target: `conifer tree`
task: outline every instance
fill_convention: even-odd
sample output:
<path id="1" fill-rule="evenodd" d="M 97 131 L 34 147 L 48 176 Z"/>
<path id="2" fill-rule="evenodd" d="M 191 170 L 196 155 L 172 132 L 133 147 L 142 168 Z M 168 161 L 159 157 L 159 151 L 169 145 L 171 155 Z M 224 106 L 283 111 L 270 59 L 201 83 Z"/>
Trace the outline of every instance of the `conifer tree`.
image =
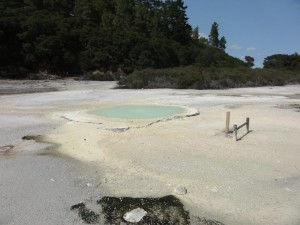
<path id="1" fill-rule="evenodd" d="M 223 51 L 225 51 L 226 47 L 226 44 L 227 42 L 224 36 L 219 40 L 219 44 L 218 48 Z"/>
<path id="2" fill-rule="evenodd" d="M 245 59 L 247 66 L 252 67 L 254 66 L 254 58 L 250 56 L 245 56 Z"/>
<path id="3" fill-rule="evenodd" d="M 213 46 L 223 51 L 225 51 L 227 41 L 226 40 L 224 36 L 220 39 L 219 38 L 219 27 L 218 23 L 214 22 L 212 25 L 211 30 L 209 36 L 209 43 Z"/>
<path id="4" fill-rule="evenodd" d="M 219 27 L 218 23 L 214 22 L 211 27 L 211 30 L 209 36 L 209 41 L 211 45 L 218 48 L 219 46 L 219 30 L 218 25 Z"/>

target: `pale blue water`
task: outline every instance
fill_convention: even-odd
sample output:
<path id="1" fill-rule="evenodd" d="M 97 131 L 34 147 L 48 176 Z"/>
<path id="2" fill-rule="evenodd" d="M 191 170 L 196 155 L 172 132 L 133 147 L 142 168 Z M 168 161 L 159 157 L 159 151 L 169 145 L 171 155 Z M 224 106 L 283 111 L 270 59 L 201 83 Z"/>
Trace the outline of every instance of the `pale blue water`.
<path id="1" fill-rule="evenodd" d="M 121 106 L 117 106 L 109 108 L 101 108 L 90 111 L 88 113 L 100 116 L 112 118 L 129 119 L 144 119 L 165 118 L 170 117 L 176 115 L 182 114 L 184 111 L 184 109 L 180 107 L 172 106 L 149 105 L 119 105 Z"/>

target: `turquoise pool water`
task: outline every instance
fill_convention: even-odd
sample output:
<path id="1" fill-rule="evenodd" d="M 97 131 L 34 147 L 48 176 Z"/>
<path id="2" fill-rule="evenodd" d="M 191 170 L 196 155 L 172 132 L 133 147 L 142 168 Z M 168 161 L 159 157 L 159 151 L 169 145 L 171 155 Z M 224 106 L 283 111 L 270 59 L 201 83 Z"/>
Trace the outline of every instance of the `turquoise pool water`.
<path id="1" fill-rule="evenodd" d="M 88 113 L 100 116 L 112 118 L 127 119 L 144 119 L 165 118 L 170 117 L 176 115 L 182 114 L 184 112 L 184 108 L 173 106 L 148 105 L 119 105 L 121 106 L 117 106 L 109 108 L 101 108 L 90 111 Z"/>

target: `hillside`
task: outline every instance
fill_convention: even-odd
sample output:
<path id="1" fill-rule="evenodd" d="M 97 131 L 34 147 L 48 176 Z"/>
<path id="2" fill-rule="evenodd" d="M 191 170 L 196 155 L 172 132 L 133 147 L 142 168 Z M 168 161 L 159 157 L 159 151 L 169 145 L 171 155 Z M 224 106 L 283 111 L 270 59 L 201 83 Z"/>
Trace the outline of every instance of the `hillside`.
<path id="1" fill-rule="evenodd" d="M 294 66 L 282 64 L 279 69 L 276 56 L 275 63 L 271 55 L 267 60 L 266 67 L 272 70 L 263 71 L 250 69 L 254 60 L 250 55 L 245 58 L 246 62 L 226 54 L 226 37 L 219 37 L 219 28 L 216 22 L 212 24 L 211 32 L 208 39 L 199 36 L 199 27 L 192 28 L 188 21 L 186 13 L 186 7 L 183 0 L 89 0 L 45 0 L 41 1 L 29 0 L 2 0 L 0 4 L 0 78 L 7 78 L 20 79 L 24 78 L 39 79 L 41 74 L 49 74 L 61 76 L 79 76 L 85 79 L 98 80 L 120 80 L 120 86 L 132 88 L 147 88 L 164 87 L 187 88 L 218 88 L 244 86 L 279 85 L 294 82 L 299 82 L 299 55 L 295 54 Z M 289 72 L 283 72 L 286 68 Z"/>
<path id="2" fill-rule="evenodd" d="M 106 0 L 96 1 L 90 0 L 38 1 L 2 0 L 0 7 L 1 12 L 0 23 L 0 46 L 1 52 L 0 69 L 2 77 L 18 78 L 40 71 L 66 76 L 72 74 L 81 74 L 97 70 L 101 72 L 112 71 L 121 71 L 126 74 L 130 73 L 136 70 L 147 68 L 166 68 L 189 65 L 197 63 L 203 66 L 245 66 L 242 61 L 228 55 L 224 52 L 225 46 L 221 50 L 208 44 L 206 38 L 199 39 L 188 22 L 184 2 L 180 0 L 175 1 L 141 0 Z"/>

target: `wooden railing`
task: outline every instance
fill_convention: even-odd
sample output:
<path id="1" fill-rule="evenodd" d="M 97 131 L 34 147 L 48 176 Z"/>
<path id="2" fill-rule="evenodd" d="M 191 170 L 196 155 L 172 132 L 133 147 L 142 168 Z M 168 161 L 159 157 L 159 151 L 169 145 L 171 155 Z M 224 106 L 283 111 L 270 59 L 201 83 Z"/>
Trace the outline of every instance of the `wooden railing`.
<path id="1" fill-rule="evenodd" d="M 245 126 L 246 126 L 246 131 L 247 131 L 246 135 L 247 134 L 250 132 L 249 127 L 250 123 L 250 119 L 248 118 L 246 118 L 246 122 L 239 126 L 235 125 L 233 127 L 233 137 L 235 140 L 236 141 L 240 140 L 238 138 L 238 130 Z"/>

